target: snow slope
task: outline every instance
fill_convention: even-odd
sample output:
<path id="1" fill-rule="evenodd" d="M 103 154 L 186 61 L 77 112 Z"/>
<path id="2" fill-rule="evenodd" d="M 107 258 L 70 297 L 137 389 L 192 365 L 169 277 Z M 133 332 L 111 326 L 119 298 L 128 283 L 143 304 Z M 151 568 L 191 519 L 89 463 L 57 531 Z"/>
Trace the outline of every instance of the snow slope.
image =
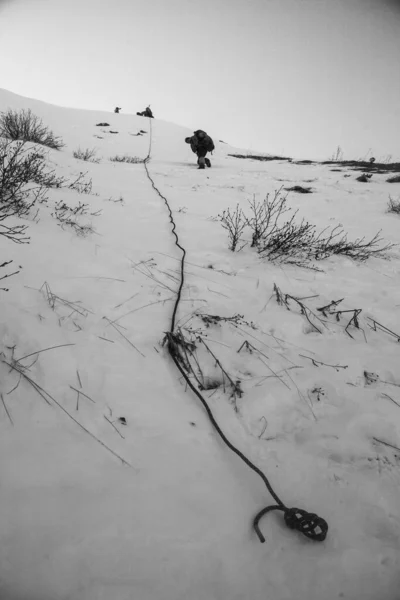
<path id="1" fill-rule="evenodd" d="M 173 124 L 130 115 L 63 109 L 0 90 L 0 110 L 30 108 L 67 143 L 63 151 L 49 151 L 49 166 L 71 180 L 84 171 L 94 184 L 90 196 L 66 188 L 49 190 L 49 201 L 29 223 L 30 245 L 16 245 L 0 236 L 1 259 L 22 267 L 20 274 L 1 282 L 10 291 L 1 293 L 0 343 L 4 362 L 30 355 L 17 364 L 31 366 L 25 373 L 52 396 L 45 401 L 27 380 L 2 363 L 0 389 L 12 422 L 0 404 L 0 565 L 0 600 L 335 600 L 400 599 L 400 450 L 400 435 L 399 344 L 391 335 L 368 328 L 368 315 L 398 333 L 400 328 L 400 252 L 393 250 L 391 260 L 372 259 L 361 266 L 343 257 L 323 261 L 323 273 L 263 262 L 248 246 L 238 253 L 229 252 L 226 232 L 214 218 L 228 207 L 247 206 L 254 193 L 259 200 L 283 185 L 313 185 L 313 195 L 290 194 L 290 204 L 320 228 L 341 223 L 351 237 L 374 235 L 380 228 L 385 241 L 398 242 L 400 217 L 386 213 L 388 194 L 398 195 L 399 185 L 386 183 L 386 175 L 375 175 L 369 183 L 358 183 L 354 172 L 332 172 L 328 166 L 242 160 L 227 156 L 235 149 L 218 142 L 211 169 L 200 173 L 184 139 L 191 131 Z M 222 387 L 204 392 L 224 432 L 268 477 L 285 504 L 316 512 L 330 523 L 326 542 L 315 543 L 286 528 L 280 513 L 270 513 L 260 523 L 267 542 L 261 545 L 250 524 L 257 511 L 273 502 L 262 481 L 235 456 L 217 436 L 197 398 L 186 387 L 161 341 L 168 330 L 179 277 L 180 252 L 175 246 L 165 205 L 152 188 L 142 164 L 114 163 L 108 159 L 116 154 L 146 157 L 152 125 L 150 174 L 171 205 L 180 241 L 187 251 L 186 276 L 177 324 L 199 331 L 231 377 L 240 380 L 244 394 L 235 400 Z M 304 301 L 312 310 L 343 297 L 342 309 L 361 308 L 360 323 L 366 334 L 352 327 L 352 338 L 343 331 L 349 319 L 327 319 L 318 334 L 294 305 L 290 311 L 276 302 L 272 284 L 297 297 L 318 296 Z M 85 201 L 98 216 L 81 217 L 92 222 L 95 232 L 82 238 L 53 219 L 54 203 L 61 200 L 72 206 Z M 97 148 L 100 164 L 78 161 L 71 153 L 78 148 Z M 222 377 L 204 348 L 199 355 L 206 378 Z M 207 326 L 199 315 L 244 316 L 238 326 L 225 321 Z M 72 307 L 58 300 L 52 309 L 42 287 L 45 282 L 57 297 L 76 304 Z M 263 353 L 238 349 L 247 340 Z M 364 370 L 380 376 L 376 382 L 363 376 Z M 40 349 L 71 344 L 36 354 Z M 108 122 L 111 127 L 95 127 L 98 122 Z"/>

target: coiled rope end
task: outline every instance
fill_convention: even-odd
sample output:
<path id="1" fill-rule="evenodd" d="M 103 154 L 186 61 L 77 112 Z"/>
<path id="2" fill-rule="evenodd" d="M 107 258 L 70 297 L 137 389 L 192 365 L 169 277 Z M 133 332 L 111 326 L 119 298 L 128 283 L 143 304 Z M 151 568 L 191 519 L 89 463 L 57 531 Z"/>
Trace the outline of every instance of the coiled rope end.
<path id="1" fill-rule="evenodd" d="M 262 509 L 255 517 L 253 521 L 253 526 L 255 531 L 259 538 L 261 543 L 265 543 L 265 538 L 259 527 L 259 520 L 268 512 L 275 510 L 281 510 L 284 514 L 284 519 L 287 526 L 291 529 L 295 529 L 300 532 L 308 538 L 314 541 L 324 541 L 327 535 L 328 529 L 328 525 L 326 521 L 314 513 L 309 513 L 303 509 L 295 508 L 288 508 L 282 505 L 274 505 Z"/>

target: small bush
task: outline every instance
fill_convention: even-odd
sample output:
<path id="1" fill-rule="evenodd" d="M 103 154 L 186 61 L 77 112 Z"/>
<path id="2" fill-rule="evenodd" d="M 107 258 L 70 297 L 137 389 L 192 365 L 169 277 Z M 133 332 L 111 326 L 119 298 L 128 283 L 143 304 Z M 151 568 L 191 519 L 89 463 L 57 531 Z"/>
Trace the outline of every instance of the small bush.
<path id="1" fill-rule="evenodd" d="M 58 201 L 55 206 L 55 210 L 59 213 L 64 213 L 62 214 L 69 213 L 75 216 L 88 214 L 89 205 L 86 203 L 79 202 L 77 206 L 73 208 L 68 206 L 64 201 Z"/>
<path id="2" fill-rule="evenodd" d="M 121 156 L 117 155 L 109 159 L 113 162 L 116 162 L 134 164 L 144 163 L 144 159 L 139 158 L 137 157 L 133 157 L 126 155 Z"/>
<path id="3" fill-rule="evenodd" d="M 310 259 L 310 254 L 315 236 L 315 226 L 303 220 L 296 224 L 295 219 L 298 211 L 294 212 L 290 218 L 282 222 L 283 216 L 292 211 L 287 205 L 287 195 L 281 196 L 282 187 L 275 192 L 274 198 L 270 199 L 268 194 L 263 202 L 256 203 L 254 198 L 249 205 L 253 216 L 245 219 L 252 232 L 252 247 L 256 247 L 261 256 L 271 261 L 294 263 L 300 266 L 305 266 Z"/>
<path id="4" fill-rule="evenodd" d="M 139 132 L 135 134 L 131 133 L 129 133 L 129 135 L 134 136 L 141 136 L 145 134 L 147 132 L 143 130 L 140 130 Z"/>
<path id="5" fill-rule="evenodd" d="M 21 266 L 19 266 L 19 269 L 10 273 L 6 273 L 6 274 L 0 277 L 1 281 L 8 278 L 18 274 L 20 273 Z M 8 267 L 13 261 L 14 260 L 8 260 L 10 261 L 6 261 L 1 264 L 0 263 L 0 268 Z M 9 291 L 9 288 L 0 287 L 1 292 L 2 291 Z"/>
<path id="6" fill-rule="evenodd" d="M 0 235 L 18 244 L 29 243 L 30 239 L 26 234 L 28 227 L 27 225 L 20 225 L 8 226 L 3 224 L 2 221 L 10 215 L 4 214 L 0 211 Z"/>
<path id="7" fill-rule="evenodd" d="M 286 157 L 270 155 L 255 155 L 249 154 L 245 155 L 239 154 L 228 154 L 228 156 L 229 156 L 241 159 L 248 159 L 262 161 L 269 161 L 282 160 L 290 162 L 292 162 L 292 159 L 290 157 Z"/>
<path id="8" fill-rule="evenodd" d="M 9 109 L 5 112 L 0 113 L 0 136 L 8 139 L 28 141 L 49 147 L 53 149 L 59 150 L 65 145 L 60 137 L 54 135 L 54 133 L 44 125 L 41 119 L 32 113 L 30 109 L 26 110 L 16 111 Z"/>
<path id="9" fill-rule="evenodd" d="M 118 199 L 114 199 L 113 197 L 108 198 L 107 200 L 110 202 L 117 203 L 121 203 L 119 204 L 123 205 L 125 204 L 124 199 L 121 194 Z"/>
<path id="10" fill-rule="evenodd" d="M 396 200 L 391 198 L 391 196 L 389 196 L 388 208 L 388 212 L 391 213 L 393 213 L 400 214 L 400 198 Z"/>
<path id="11" fill-rule="evenodd" d="M 393 176 L 387 179 L 386 181 L 390 183 L 400 183 L 400 175 L 396 175 L 398 176 Z"/>
<path id="12" fill-rule="evenodd" d="M 384 258 L 389 250 L 394 248 L 396 244 L 384 244 L 379 232 L 368 241 L 363 236 L 352 241 L 347 239 L 347 234 L 339 225 L 330 230 L 327 228 L 318 233 L 315 226 L 304 220 L 296 222 L 297 210 L 291 216 L 283 217 L 292 210 L 287 205 L 287 196 L 280 196 L 281 187 L 270 200 L 268 195 L 263 202 L 256 203 L 255 198 L 250 203 L 251 216 L 247 217 L 239 207 L 232 213 L 228 210 L 218 217 L 222 225 L 228 231 L 229 239 L 229 249 L 235 252 L 246 226 L 252 230 L 252 247 L 256 247 L 261 257 L 274 262 L 285 263 L 319 270 L 311 262 L 323 260 L 333 255 L 343 255 L 358 261 L 364 261 L 373 256 Z"/>
<path id="13" fill-rule="evenodd" d="M 335 152 L 332 156 L 330 160 L 333 162 L 342 161 L 343 159 L 343 152 L 340 146 L 337 146 L 337 148 Z"/>
<path id="14" fill-rule="evenodd" d="M 0 138 L 0 235 L 18 244 L 27 244 L 30 238 L 26 235 L 27 225 L 17 225 L 9 226 L 4 224 L 4 220 L 9 217 L 27 217 L 36 202 L 42 203 L 47 202 L 47 188 L 61 188 L 66 180 L 62 177 L 57 177 L 54 171 L 48 171 L 46 167 L 46 160 L 47 156 L 44 150 L 39 150 L 24 141 L 15 141 L 8 139 Z M 35 220 L 39 211 L 32 219 Z M 2 279 L 12 275 L 5 275 Z"/>
<path id="15" fill-rule="evenodd" d="M 263 202 L 256 203 L 254 195 L 253 200 L 249 202 L 252 215 L 250 218 L 245 217 L 245 224 L 251 228 L 252 232 L 252 240 L 251 247 L 257 247 L 268 231 L 271 233 L 273 230 L 273 223 L 277 221 L 284 213 L 289 211 L 290 209 L 286 206 L 287 196 L 283 198 L 279 196 L 282 188 L 278 189 L 275 193 L 274 199 L 270 200 L 268 194 Z"/>
<path id="16" fill-rule="evenodd" d="M 27 146 L 23 141 L 15 142 L 3 139 L 0 142 L 0 206 L 2 212 L 19 216 L 27 214 L 32 206 L 38 201 L 42 202 L 46 201 L 46 188 L 61 187 L 65 181 L 63 177 L 57 177 L 53 171 L 46 171 L 46 155 L 42 151 L 38 152 L 35 148 Z"/>
<path id="17" fill-rule="evenodd" d="M 315 226 L 303 220 L 299 225 L 294 222 L 295 214 L 291 219 L 285 223 L 271 235 L 267 237 L 259 248 L 259 252 L 262 258 L 266 258 L 271 261 L 291 263 L 300 266 L 305 266 L 312 256 L 310 255 L 315 235 Z"/>
<path id="18" fill-rule="evenodd" d="M 331 231 L 327 237 L 323 239 L 322 235 L 326 230 L 325 230 L 318 235 L 315 241 L 312 256 L 317 260 L 321 260 L 333 255 L 341 255 L 346 256 L 354 260 L 363 262 L 372 257 L 385 258 L 389 250 L 393 249 L 397 245 L 389 243 L 382 246 L 383 239 L 380 236 L 380 231 L 367 241 L 364 236 L 353 241 L 348 241 L 346 232 L 339 226 L 335 226 Z"/>
<path id="19" fill-rule="evenodd" d="M 231 212 L 230 209 L 223 211 L 222 215 L 218 215 L 218 219 L 220 220 L 222 227 L 228 231 L 229 241 L 229 249 L 234 252 L 237 248 L 238 244 L 241 240 L 243 231 L 247 224 L 247 221 L 243 212 L 241 208 L 240 209 L 238 204 L 233 212 Z M 242 249 L 243 245 L 239 248 Z"/>
<path id="20" fill-rule="evenodd" d="M 312 188 L 310 187 L 305 187 L 297 185 L 296 185 L 289 188 L 285 188 L 286 191 L 290 191 L 298 193 L 304 193 L 302 194 L 308 193 L 312 193 Z"/>
<path id="21" fill-rule="evenodd" d="M 97 165 L 100 161 L 100 158 L 96 158 L 96 149 L 92 148 L 93 149 L 86 148 L 88 149 L 82 149 L 78 148 L 78 150 L 74 151 L 73 154 L 74 158 L 88 162 L 96 163 Z"/>
<path id="22" fill-rule="evenodd" d="M 85 181 L 84 177 L 87 173 L 80 172 L 78 176 L 73 182 L 68 185 L 68 188 L 78 192 L 79 193 L 90 194 L 92 191 L 92 179 Z"/>
<path id="23" fill-rule="evenodd" d="M 18 225 L 11 227 L 6 226 L 3 222 L 9 216 L 26 217 L 36 202 L 43 203 L 47 202 L 47 188 L 60 188 L 65 182 L 64 178 L 56 176 L 54 172 L 46 170 L 46 154 L 31 147 L 23 141 L 11 141 L 7 139 L 0 139 L 0 234 L 16 243 L 28 243 L 30 238 L 26 236 L 27 225 Z"/>
<path id="24" fill-rule="evenodd" d="M 364 173 L 355 179 L 358 181 L 361 182 L 369 182 L 373 174 L 374 173 Z"/>
<path id="25" fill-rule="evenodd" d="M 70 207 L 63 201 L 59 201 L 55 206 L 54 212 L 50 214 L 58 221 L 60 226 L 64 229 L 65 225 L 74 230 L 77 235 L 81 237 L 85 237 L 89 234 L 94 232 L 94 227 L 90 224 L 85 224 L 79 223 L 78 218 L 80 216 L 86 215 L 88 211 L 88 204 L 80 203 L 74 208 Z"/>

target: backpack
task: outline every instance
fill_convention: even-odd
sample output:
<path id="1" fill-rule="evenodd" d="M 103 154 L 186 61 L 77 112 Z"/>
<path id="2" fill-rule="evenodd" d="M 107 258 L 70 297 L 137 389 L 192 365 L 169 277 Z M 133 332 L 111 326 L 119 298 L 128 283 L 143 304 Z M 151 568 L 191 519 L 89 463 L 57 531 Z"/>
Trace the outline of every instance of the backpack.
<path id="1" fill-rule="evenodd" d="M 208 152 L 212 152 L 215 148 L 214 143 L 211 137 L 209 136 L 207 136 L 207 148 Z"/>
<path id="2" fill-rule="evenodd" d="M 207 133 L 202 130 L 198 130 L 194 132 L 194 133 L 197 144 L 197 147 L 204 147 L 208 152 L 212 152 L 215 148 L 212 138 L 206 134 Z M 200 138 L 199 136 L 200 133 Z"/>

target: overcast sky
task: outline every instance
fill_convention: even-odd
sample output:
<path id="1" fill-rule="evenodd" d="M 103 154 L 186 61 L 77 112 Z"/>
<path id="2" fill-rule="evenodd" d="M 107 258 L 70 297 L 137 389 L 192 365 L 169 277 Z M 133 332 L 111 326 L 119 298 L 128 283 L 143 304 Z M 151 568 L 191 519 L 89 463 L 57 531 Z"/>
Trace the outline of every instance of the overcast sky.
<path id="1" fill-rule="evenodd" d="M 156 117 L 191 127 L 205 129 L 214 137 L 245 148 L 306 158 L 329 158 L 340 144 L 346 158 L 359 158 L 371 151 L 375 156 L 400 158 L 400 1 L 388 0 L 0 0 L 0 86 L 19 94 L 68 107 L 111 110 L 118 104 L 126 114 L 142 110 L 150 103 Z"/>

